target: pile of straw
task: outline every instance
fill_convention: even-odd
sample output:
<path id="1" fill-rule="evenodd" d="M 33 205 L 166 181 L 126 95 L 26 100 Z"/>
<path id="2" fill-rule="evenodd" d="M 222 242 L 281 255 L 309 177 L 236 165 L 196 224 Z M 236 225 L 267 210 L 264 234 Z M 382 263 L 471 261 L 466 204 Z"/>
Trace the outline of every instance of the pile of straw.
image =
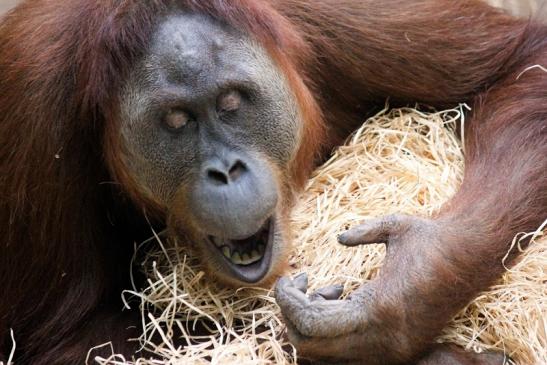
<path id="1" fill-rule="evenodd" d="M 290 259 L 292 273 L 309 272 L 311 289 L 334 283 L 344 283 L 346 292 L 376 275 L 382 266 L 384 247 L 380 245 L 346 248 L 336 244 L 336 235 L 347 227 L 368 218 L 396 212 L 426 216 L 436 211 L 456 190 L 462 179 L 463 161 L 461 144 L 453 132 L 463 121 L 463 106 L 454 110 L 426 113 L 413 109 L 385 110 L 367 121 L 335 155 L 313 175 L 294 212 L 292 220 L 296 234 L 294 251 Z M 141 305 L 145 333 L 140 339 L 142 346 L 166 360 L 128 359 L 115 355 L 108 359 L 88 357 L 100 364 L 296 364 L 297 353 L 284 337 L 284 326 L 270 291 L 250 288 L 227 289 L 210 282 L 187 249 L 164 245 L 158 237 L 154 242 L 159 250 L 149 255 L 144 265 L 148 273 L 148 287 L 145 291 L 124 293 L 131 306 Z M 439 340 L 452 342 L 473 350 L 498 349 L 504 351 L 519 364 L 547 364 L 547 239 L 540 240 L 541 226 L 532 244 L 523 254 L 520 262 L 508 271 L 495 287 L 481 295 L 455 318 Z M 181 348 L 175 338 L 181 332 L 189 346 Z"/>

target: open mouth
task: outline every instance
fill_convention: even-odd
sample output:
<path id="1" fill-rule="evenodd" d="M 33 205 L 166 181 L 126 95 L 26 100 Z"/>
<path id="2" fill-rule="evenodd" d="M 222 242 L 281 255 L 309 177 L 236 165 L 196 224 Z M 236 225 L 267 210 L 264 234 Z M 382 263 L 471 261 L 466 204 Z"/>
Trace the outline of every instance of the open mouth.
<path id="1" fill-rule="evenodd" d="M 273 217 L 270 217 L 256 233 L 249 237 L 242 239 L 231 239 L 222 237 L 208 236 L 208 240 L 218 251 L 224 257 L 223 261 L 235 277 L 242 281 L 253 283 L 260 281 L 267 273 L 270 265 L 275 226 Z"/>

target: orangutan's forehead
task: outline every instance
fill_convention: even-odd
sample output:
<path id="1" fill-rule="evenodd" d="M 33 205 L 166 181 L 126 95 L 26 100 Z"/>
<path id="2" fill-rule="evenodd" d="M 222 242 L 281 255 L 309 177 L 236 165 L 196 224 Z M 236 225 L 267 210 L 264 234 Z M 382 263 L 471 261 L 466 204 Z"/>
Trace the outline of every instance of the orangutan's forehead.
<path id="1" fill-rule="evenodd" d="M 249 60 L 252 56 L 253 51 L 249 49 L 250 42 L 237 31 L 206 16 L 195 14 L 179 14 L 167 18 L 160 24 L 153 37 L 149 56 L 151 63 L 167 71 L 168 76 L 178 82 L 183 80 L 187 82 L 198 81 L 202 83 L 207 81 L 208 77 L 222 70 L 226 74 L 236 74 L 241 75 L 246 72 L 245 65 L 249 64 Z"/>

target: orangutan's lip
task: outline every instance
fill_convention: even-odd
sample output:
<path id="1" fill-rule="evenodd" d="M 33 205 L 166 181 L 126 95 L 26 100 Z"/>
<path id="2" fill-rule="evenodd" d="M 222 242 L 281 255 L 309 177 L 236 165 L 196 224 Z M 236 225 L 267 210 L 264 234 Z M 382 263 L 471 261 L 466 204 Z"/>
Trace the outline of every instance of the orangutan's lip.
<path id="1" fill-rule="evenodd" d="M 258 282 L 267 274 L 270 265 L 272 248 L 275 235 L 275 221 L 274 217 L 270 217 L 255 234 L 243 239 L 234 239 L 212 236 L 208 236 L 208 241 L 215 247 L 217 252 L 221 255 L 229 271 L 239 280 L 249 283 L 254 283 Z"/>

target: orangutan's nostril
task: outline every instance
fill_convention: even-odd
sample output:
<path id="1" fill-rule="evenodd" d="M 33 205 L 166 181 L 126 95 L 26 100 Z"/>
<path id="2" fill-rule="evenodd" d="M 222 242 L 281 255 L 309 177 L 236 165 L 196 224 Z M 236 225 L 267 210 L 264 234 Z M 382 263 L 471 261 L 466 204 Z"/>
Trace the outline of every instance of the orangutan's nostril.
<path id="1" fill-rule="evenodd" d="M 239 160 L 230 168 L 229 172 L 229 176 L 231 181 L 236 181 L 246 170 L 245 164 Z"/>

